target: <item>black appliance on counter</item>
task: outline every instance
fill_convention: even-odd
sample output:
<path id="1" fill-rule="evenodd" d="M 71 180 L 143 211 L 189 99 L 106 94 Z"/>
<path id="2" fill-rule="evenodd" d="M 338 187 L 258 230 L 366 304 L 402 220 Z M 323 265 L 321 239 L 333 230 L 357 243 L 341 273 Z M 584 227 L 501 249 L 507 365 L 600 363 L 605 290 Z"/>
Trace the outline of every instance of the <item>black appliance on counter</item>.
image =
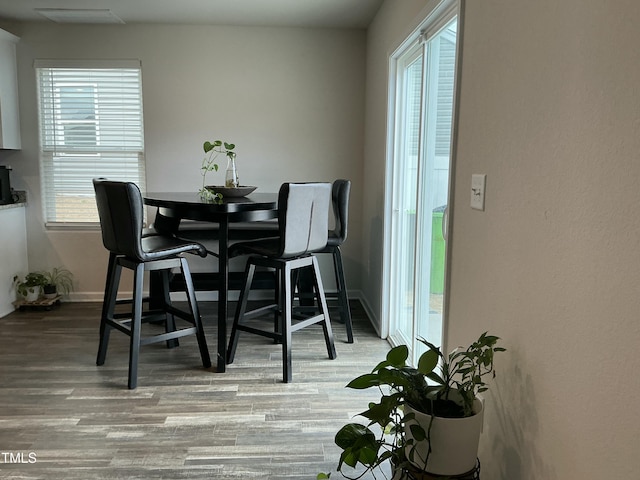
<path id="1" fill-rule="evenodd" d="M 0 205 L 4 205 L 14 203 L 14 200 L 10 183 L 10 174 L 11 168 L 6 166 L 0 166 Z"/>

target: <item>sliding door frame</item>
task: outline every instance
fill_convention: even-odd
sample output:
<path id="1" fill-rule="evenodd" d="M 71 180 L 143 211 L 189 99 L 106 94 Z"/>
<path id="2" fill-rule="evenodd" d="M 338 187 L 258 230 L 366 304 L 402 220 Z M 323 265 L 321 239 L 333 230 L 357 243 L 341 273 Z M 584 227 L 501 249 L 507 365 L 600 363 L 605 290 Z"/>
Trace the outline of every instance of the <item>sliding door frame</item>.
<path id="1" fill-rule="evenodd" d="M 407 341 L 395 335 L 392 322 L 394 315 L 390 294 L 394 268 L 392 255 L 393 235 L 392 229 L 394 201 L 394 157 L 398 147 L 396 137 L 399 122 L 398 91 L 400 87 L 397 83 L 401 57 L 419 42 L 423 34 L 438 31 L 445 26 L 455 17 L 457 18 L 456 63 L 454 85 L 452 130 L 451 135 L 447 213 L 443 219 L 443 227 L 447 233 L 445 255 L 445 268 L 442 328 L 442 348 L 446 351 L 449 296 L 449 268 L 451 252 L 451 238 L 454 209 L 453 203 L 458 120 L 458 110 L 462 53 L 463 21 L 465 0 L 436 0 L 426 7 L 426 12 L 422 15 L 423 19 L 412 32 L 389 56 L 386 157 L 385 190 L 384 244 L 381 333 L 393 346 Z"/>

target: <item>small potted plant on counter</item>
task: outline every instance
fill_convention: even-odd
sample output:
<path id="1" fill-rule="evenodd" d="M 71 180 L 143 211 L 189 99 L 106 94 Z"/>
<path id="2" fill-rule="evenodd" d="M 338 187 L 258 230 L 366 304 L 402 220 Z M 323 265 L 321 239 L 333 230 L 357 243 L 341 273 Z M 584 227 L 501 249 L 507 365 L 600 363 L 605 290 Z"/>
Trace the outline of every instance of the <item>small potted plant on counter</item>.
<path id="1" fill-rule="evenodd" d="M 46 283 L 46 278 L 41 272 L 30 272 L 22 279 L 17 275 L 13 277 L 13 283 L 17 293 L 27 302 L 34 302 L 39 299 L 42 289 Z"/>
<path id="2" fill-rule="evenodd" d="M 419 339 L 428 349 L 420 358 L 416 368 L 407 365 L 408 347 L 403 345 L 392 348 L 385 359 L 369 373 L 355 378 L 346 387 L 355 389 L 378 388 L 381 393 L 379 403 L 369 403 L 369 408 L 360 415 L 368 420 L 368 424 L 350 423 L 341 428 L 335 437 L 335 443 L 343 450 L 337 468 L 346 478 L 345 466 L 364 468 L 364 472 L 356 474 L 358 478 L 365 473 L 379 471 L 383 465 L 390 462 L 394 480 L 410 478 L 430 478 L 428 474 L 450 476 L 464 475 L 477 469 L 477 454 L 483 414 L 483 403 L 477 395 L 488 389 L 485 380 L 486 376 L 494 377 L 494 354 L 506 350 L 496 346 L 499 338 L 485 332 L 465 350 L 461 346 L 445 356 L 438 347 L 423 339 Z M 320 473 L 317 479 L 328 478 L 330 474 Z"/>

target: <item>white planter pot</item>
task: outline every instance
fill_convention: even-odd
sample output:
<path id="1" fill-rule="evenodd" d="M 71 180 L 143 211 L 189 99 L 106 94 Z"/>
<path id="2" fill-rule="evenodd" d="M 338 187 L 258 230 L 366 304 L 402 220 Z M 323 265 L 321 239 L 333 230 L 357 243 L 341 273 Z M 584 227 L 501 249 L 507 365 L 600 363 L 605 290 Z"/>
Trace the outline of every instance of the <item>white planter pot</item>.
<path id="1" fill-rule="evenodd" d="M 40 289 L 39 285 L 34 287 L 28 287 L 27 290 L 27 294 L 24 299 L 28 302 L 33 302 L 39 299 L 40 293 Z"/>
<path id="2" fill-rule="evenodd" d="M 415 421 L 430 435 L 432 450 L 428 458 L 426 468 L 423 460 L 427 458 L 429 443 L 427 439 L 416 444 L 412 462 L 419 470 L 438 475 L 460 475 L 475 469 L 480 435 L 482 430 L 483 414 L 483 403 L 477 398 L 474 403 L 474 416 L 463 418 L 449 418 L 435 417 L 429 434 L 430 415 L 415 410 L 408 406 L 405 407 L 405 413 L 413 412 L 415 416 Z M 408 427 L 414 420 L 405 425 L 405 432 L 408 439 L 413 438 Z"/>

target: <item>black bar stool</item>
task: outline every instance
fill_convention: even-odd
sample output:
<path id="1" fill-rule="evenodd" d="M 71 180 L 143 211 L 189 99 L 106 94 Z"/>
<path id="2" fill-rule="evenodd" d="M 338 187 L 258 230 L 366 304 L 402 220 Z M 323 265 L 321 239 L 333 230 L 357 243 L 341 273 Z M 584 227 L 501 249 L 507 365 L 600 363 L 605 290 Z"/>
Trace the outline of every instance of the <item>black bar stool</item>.
<path id="1" fill-rule="evenodd" d="M 327 245 L 328 231 L 328 215 L 331 192 L 331 183 L 284 183 L 280 189 L 278 203 L 278 214 L 279 236 L 238 243 L 230 246 L 229 257 L 248 254 L 245 283 L 241 291 L 232 329 L 227 355 L 228 363 L 233 362 L 238 342 L 239 332 L 243 331 L 271 338 L 282 343 L 283 361 L 283 382 L 292 382 L 291 333 L 317 323 L 322 325 L 329 359 L 335 359 L 336 355 L 329 315 L 317 261 L 312 253 L 322 249 Z M 276 303 L 247 311 L 247 302 L 256 266 L 276 269 Z M 312 313 L 306 305 L 301 313 L 294 311 L 293 302 L 297 273 L 300 269 L 311 269 L 314 295 L 317 308 Z M 275 325 L 272 331 L 252 327 L 245 322 L 248 318 L 261 315 L 267 312 L 275 312 Z"/>
<path id="2" fill-rule="evenodd" d="M 347 335 L 347 343 L 353 343 L 352 319 L 347 293 L 347 289 L 342 257 L 340 247 L 347 238 L 348 214 L 351 181 L 343 179 L 339 179 L 334 181 L 332 188 L 332 204 L 335 221 L 335 225 L 334 230 L 328 232 L 328 239 L 326 247 L 316 253 L 330 253 L 333 259 L 334 271 L 337 291 L 335 295 L 326 293 L 327 298 L 336 298 L 338 302 L 338 306 L 340 317 L 340 321 L 345 324 Z"/>
<path id="3" fill-rule="evenodd" d="M 111 328 L 130 336 L 128 388 L 133 389 L 137 387 L 137 371 L 140 346 L 165 341 L 168 347 L 177 346 L 178 338 L 187 335 L 196 334 L 203 366 L 209 368 L 211 363 L 203 328 L 187 261 L 181 254 L 190 253 L 206 256 L 205 248 L 198 243 L 163 235 L 143 234 L 143 200 L 139 189 L 135 183 L 93 179 L 104 247 L 110 252 L 100 328 L 100 340 L 96 364 L 104 365 Z M 158 271 L 161 277 L 162 293 L 162 304 L 159 309 L 143 311 L 143 278 L 146 271 Z M 130 301 L 132 307 L 131 314 L 115 313 L 118 291 L 122 268 L 131 269 L 134 273 L 133 297 Z M 190 312 L 173 307 L 169 293 L 169 272 L 176 267 L 182 271 Z M 165 323 L 165 333 L 141 337 L 141 323 L 162 319 Z M 192 327 L 177 329 L 174 315 L 190 323 Z"/>

